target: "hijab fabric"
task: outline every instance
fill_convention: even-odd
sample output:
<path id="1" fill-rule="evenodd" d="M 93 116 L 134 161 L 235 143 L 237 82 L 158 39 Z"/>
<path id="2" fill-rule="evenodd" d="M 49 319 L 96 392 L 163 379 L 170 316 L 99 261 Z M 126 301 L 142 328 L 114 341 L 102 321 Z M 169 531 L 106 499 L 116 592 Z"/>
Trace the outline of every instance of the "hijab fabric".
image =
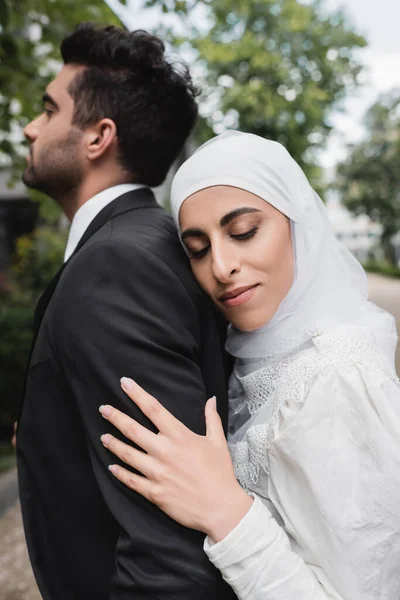
<path id="1" fill-rule="evenodd" d="M 236 131 L 227 131 L 202 145 L 180 168 L 174 178 L 171 194 L 172 214 L 179 232 L 179 212 L 182 205 L 189 196 L 205 188 L 223 185 L 246 190 L 266 201 L 290 219 L 295 261 L 295 272 L 292 286 L 273 317 L 264 327 L 252 332 L 243 332 L 230 325 L 226 347 L 229 353 L 239 359 L 239 364 L 246 364 L 246 374 L 260 367 L 260 359 L 267 364 L 283 358 L 296 351 L 313 337 L 328 328 L 348 323 L 355 324 L 367 324 L 381 336 L 387 334 L 391 345 L 396 344 L 396 335 L 392 317 L 367 301 L 368 290 L 366 274 L 356 259 L 335 237 L 323 202 L 312 188 L 300 167 L 281 144 L 257 136 Z"/>

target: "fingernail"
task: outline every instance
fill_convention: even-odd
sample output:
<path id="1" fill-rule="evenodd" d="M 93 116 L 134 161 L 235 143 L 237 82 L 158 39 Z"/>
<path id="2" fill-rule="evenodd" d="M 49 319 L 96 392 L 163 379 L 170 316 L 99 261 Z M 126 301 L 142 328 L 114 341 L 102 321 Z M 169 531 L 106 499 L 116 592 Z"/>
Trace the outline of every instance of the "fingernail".
<path id="1" fill-rule="evenodd" d="M 111 406 L 105 405 L 101 405 L 99 408 L 99 412 L 101 413 L 103 417 L 107 417 L 110 415 L 111 411 Z"/>
<path id="2" fill-rule="evenodd" d="M 111 438 L 109 434 L 104 434 L 100 437 L 101 443 L 102 441 L 103 445 L 107 447 L 109 443 Z"/>
<path id="3" fill-rule="evenodd" d="M 210 401 L 212 408 L 216 410 L 216 396 L 214 396 L 210 398 Z"/>
<path id="4" fill-rule="evenodd" d="M 125 377 L 122 377 L 120 381 L 121 385 L 124 390 L 128 390 L 132 388 L 134 384 L 133 380 L 129 378 Z"/>
<path id="5" fill-rule="evenodd" d="M 108 468 L 111 473 L 115 475 L 117 472 L 117 466 L 115 465 L 109 465 Z"/>

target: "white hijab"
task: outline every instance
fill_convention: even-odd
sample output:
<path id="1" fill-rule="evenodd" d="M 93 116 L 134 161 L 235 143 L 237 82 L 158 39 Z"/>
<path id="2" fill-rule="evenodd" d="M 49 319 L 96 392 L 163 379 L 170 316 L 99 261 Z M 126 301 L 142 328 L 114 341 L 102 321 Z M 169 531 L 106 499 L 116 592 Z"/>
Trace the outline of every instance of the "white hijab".
<path id="1" fill-rule="evenodd" d="M 174 178 L 171 195 L 172 213 L 179 232 L 179 211 L 184 201 L 193 194 L 205 188 L 222 185 L 240 188 L 252 193 L 269 203 L 289 218 L 291 222 L 295 259 L 295 271 L 294 280 L 290 290 L 270 322 L 255 332 L 242 332 L 230 325 L 226 347 L 230 354 L 245 361 L 247 373 L 259 367 L 261 358 L 264 364 L 279 360 L 296 351 L 318 332 L 346 323 L 365 324 L 378 331 L 380 339 L 386 332 L 391 338 L 391 345 L 395 344 L 396 335 L 392 317 L 367 301 L 368 290 L 366 274 L 359 263 L 335 237 L 324 204 L 310 185 L 302 170 L 281 144 L 257 136 L 236 131 L 227 131 L 202 145 L 180 168 Z"/>

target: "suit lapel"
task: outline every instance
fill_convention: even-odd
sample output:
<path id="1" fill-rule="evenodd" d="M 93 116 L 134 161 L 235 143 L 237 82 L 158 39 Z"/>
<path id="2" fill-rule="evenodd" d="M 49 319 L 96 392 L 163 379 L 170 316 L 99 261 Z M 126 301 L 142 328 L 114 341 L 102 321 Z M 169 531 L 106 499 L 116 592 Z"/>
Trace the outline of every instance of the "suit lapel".
<path id="1" fill-rule="evenodd" d="M 36 306 L 34 314 L 34 340 L 35 340 L 45 311 L 50 300 L 53 294 L 62 273 L 69 261 L 66 261 L 62 266 L 54 277 L 49 284 L 39 299 Z M 33 348 L 34 341 L 32 346 Z"/>
<path id="2" fill-rule="evenodd" d="M 33 347 L 45 312 L 64 270 L 72 258 L 83 246 L 102 226 L 113 218 L 123 213 L 142 208 L 160 208 L 156 201 L 153 192 L 148 188 L 143 188 L 125 193 L 102 209 L 89 225 L 70 258 L 63 264 L 42 295 L 39 300 L 36 307 L 34 317 L 34 340 L 32 346 Z"/>

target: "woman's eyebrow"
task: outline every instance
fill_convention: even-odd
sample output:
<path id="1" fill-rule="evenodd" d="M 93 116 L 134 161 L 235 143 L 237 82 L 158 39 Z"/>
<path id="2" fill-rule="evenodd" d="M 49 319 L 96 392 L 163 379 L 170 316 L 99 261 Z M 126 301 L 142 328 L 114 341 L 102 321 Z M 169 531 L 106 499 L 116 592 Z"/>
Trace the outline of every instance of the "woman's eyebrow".
<path id="1" fill-rule="evenodd" d="M 256 213 L 257 212 L 262 212 L 261 210 L 251 207 L 241 207 L 231 211 L 225 215 L 221 218 L 219 223 L 221 228 L 226 226 L 233 220 L 238 217 L 244 214 Z M 198 228 L 190 228 L 182 231 L 181 237 L 182 241 L 189 237 L 205 237 L 206 233 L 202 230 Z"/>
<path id="2" fill-rule="evenodd" d="M 182 241 L 183 241 L 188 237 L 202 237 L 206 236 L 205 232 L 203 230 L 194 228 L 189 228 L 182 232 L 181 237 Z"/>
<path id="3" fill-rule="evenodd" d="M 226 226 L 227 225 L 233 220 L 238 217 L 244 214 L 246 214 L 258 212 L 262 212 L 261 210 L 251 207 L 241 207 L 236 209 L 235 209 L 228 213 L 223 216 L 220 221 L 220 226 L 221 228 Z"/>

